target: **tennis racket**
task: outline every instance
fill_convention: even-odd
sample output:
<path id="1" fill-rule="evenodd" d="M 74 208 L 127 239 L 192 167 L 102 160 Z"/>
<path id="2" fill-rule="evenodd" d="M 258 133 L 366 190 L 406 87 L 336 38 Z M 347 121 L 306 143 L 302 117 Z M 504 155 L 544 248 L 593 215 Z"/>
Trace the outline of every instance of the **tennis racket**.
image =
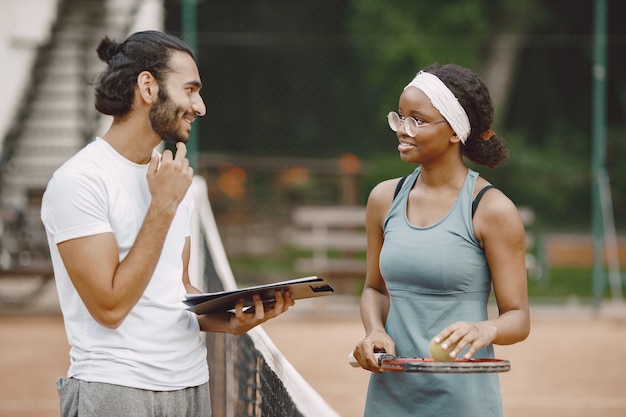
<path id="1" fill-rule="evenodd" d="M 397 372 L 424 373 L 483 373 L 506 372 L 510 370 L 510 363 L 508 360 L 484 358 L 458 359 L 451 362 L 440 362 L 430 358 L 417 358 L 397 357 L 384 352 L 374 353 L 377 360 L 383 371 Z M 360 366 L 354 357 L 352 352 L 348 358 L 350 364 L 354 367 Z"/>

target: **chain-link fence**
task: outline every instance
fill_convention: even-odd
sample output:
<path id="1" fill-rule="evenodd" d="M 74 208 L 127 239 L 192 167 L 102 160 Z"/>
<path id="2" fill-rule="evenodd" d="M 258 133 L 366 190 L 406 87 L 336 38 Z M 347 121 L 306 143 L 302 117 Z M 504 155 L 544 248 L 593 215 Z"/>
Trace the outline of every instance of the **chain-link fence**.
<path id="1" fill-rule="evenodd" d="M 589 228 L 591 214 L 592 80 L 594 35 L 593 1 L 535 0 L 529 2 L 472 0 L 386 2 L 381 0 L 257 1 L 220 2 L 197 0 L 197 58 L 204 84 L 203 92 L 208 114 L 199 121 L 199 171 L 207 177 L 216 217 L 225 231 L 230 226 L 249 238 L 253 227 L 261 237 L 276 237 L 277 224 L 288 221 L 293 206 L 305 204 L 365 204 L 368 192 L 378 182 L 413 170 L 398 160 L 395 135 L 386 127 L 385 112 L 396 108 L 400 91 L 419 69 L 430 64 L 452 62 L 467 66 L 479 74 L 490 88 L 496 107 L 496 130 L 506 140 L 512 156 L 506 165 L 496 170 L 474 167 L 520 205 L 534 208 L 538 227 L 577 230 Z M 610 173 L 616 214 L 626 209 L 626 168 L 617 163 L 626 150 L 626 80 L 621 75 L 626 69 L 626 28 L 619 22 L 626 14 L 626 2 L 608 1 L 608 152 L 607 167 Z M 166 0 L 166 30 L 181 34 L 181 0 Z M 239 239 L 228 246 L 229 252 L 248 251 Z M 616 226 L 624 227 L 619 217 Z"/>

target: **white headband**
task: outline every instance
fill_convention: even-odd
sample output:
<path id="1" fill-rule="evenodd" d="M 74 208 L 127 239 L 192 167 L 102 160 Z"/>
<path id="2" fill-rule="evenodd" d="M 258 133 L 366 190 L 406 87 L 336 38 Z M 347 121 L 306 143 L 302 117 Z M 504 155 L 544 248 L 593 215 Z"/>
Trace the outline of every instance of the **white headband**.
<path id="1" fill-rule="evenodd" d="M 412 86 L 417 88 L 424 92 L 434 106 L 442 115 L 450 125 L 464 145 L 470 133 L 471 129 L 470 123 L 467 114 L 455 96 L 445 84 L 436 76 L 428 72 L 420 71 L 416 76 L 404 89 Z"/>

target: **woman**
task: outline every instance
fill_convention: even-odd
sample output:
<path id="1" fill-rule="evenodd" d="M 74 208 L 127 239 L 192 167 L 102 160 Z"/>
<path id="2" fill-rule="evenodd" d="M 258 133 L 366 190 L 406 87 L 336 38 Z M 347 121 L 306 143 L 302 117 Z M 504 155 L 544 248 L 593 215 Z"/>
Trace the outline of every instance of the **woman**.
<path id="1" fill-rule="evenodd" d="M 398 112 L 389 112 L 388 125 L 398 134 L 400 159 L 419 165 L 411 175 L 381 182 L 370 193 L 366 209 L 367 249 L 367 274 L 361 301 L 361 315 L 366 335 L 355 348 L 354 355 L 363 368 L 372 371 L 365 409 L 365 416 L 439 416 L 487 417 L 504 415 L 497 374 L 439 374 L 382 372 L 374 357 L 374 352 L 381 351 L 403 357 L 429 357 L 429 343 L 433 338 L 453 357 L 494 358 L 493 344 L 512 344 L 524 340 L 529 333 L 530 325 L 526 283 L 524 227 L 515 205 L 502 193 L 465 165 L 463 155 L 478 164 L 494 167 L 505 161 L 509 154 L 501 140 L 491 129 L 493 109 L 487 88 L 474 73 L 455 64 L 425 68 L 406 86 L 399 99 Z M 492 287 L 498 309 L 497 317 L 489 318 L 486 309 Z"/>

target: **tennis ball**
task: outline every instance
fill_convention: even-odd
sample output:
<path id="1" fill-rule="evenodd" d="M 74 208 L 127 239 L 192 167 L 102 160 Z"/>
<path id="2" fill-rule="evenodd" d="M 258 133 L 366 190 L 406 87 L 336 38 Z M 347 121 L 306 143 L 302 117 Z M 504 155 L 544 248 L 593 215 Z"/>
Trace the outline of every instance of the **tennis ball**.
<path id="1" fill-rule="evenodd" d="M 450 357 L 449 354 L 455 346 L 451 346 L 445 351 L 438 342 L 437 344 L 434 339 L 430 341 L 429 348 L 429 352 L 431 356 L 435 361 L 444 362 L 450 362 L 454 361 L 454 358 Z"/>

